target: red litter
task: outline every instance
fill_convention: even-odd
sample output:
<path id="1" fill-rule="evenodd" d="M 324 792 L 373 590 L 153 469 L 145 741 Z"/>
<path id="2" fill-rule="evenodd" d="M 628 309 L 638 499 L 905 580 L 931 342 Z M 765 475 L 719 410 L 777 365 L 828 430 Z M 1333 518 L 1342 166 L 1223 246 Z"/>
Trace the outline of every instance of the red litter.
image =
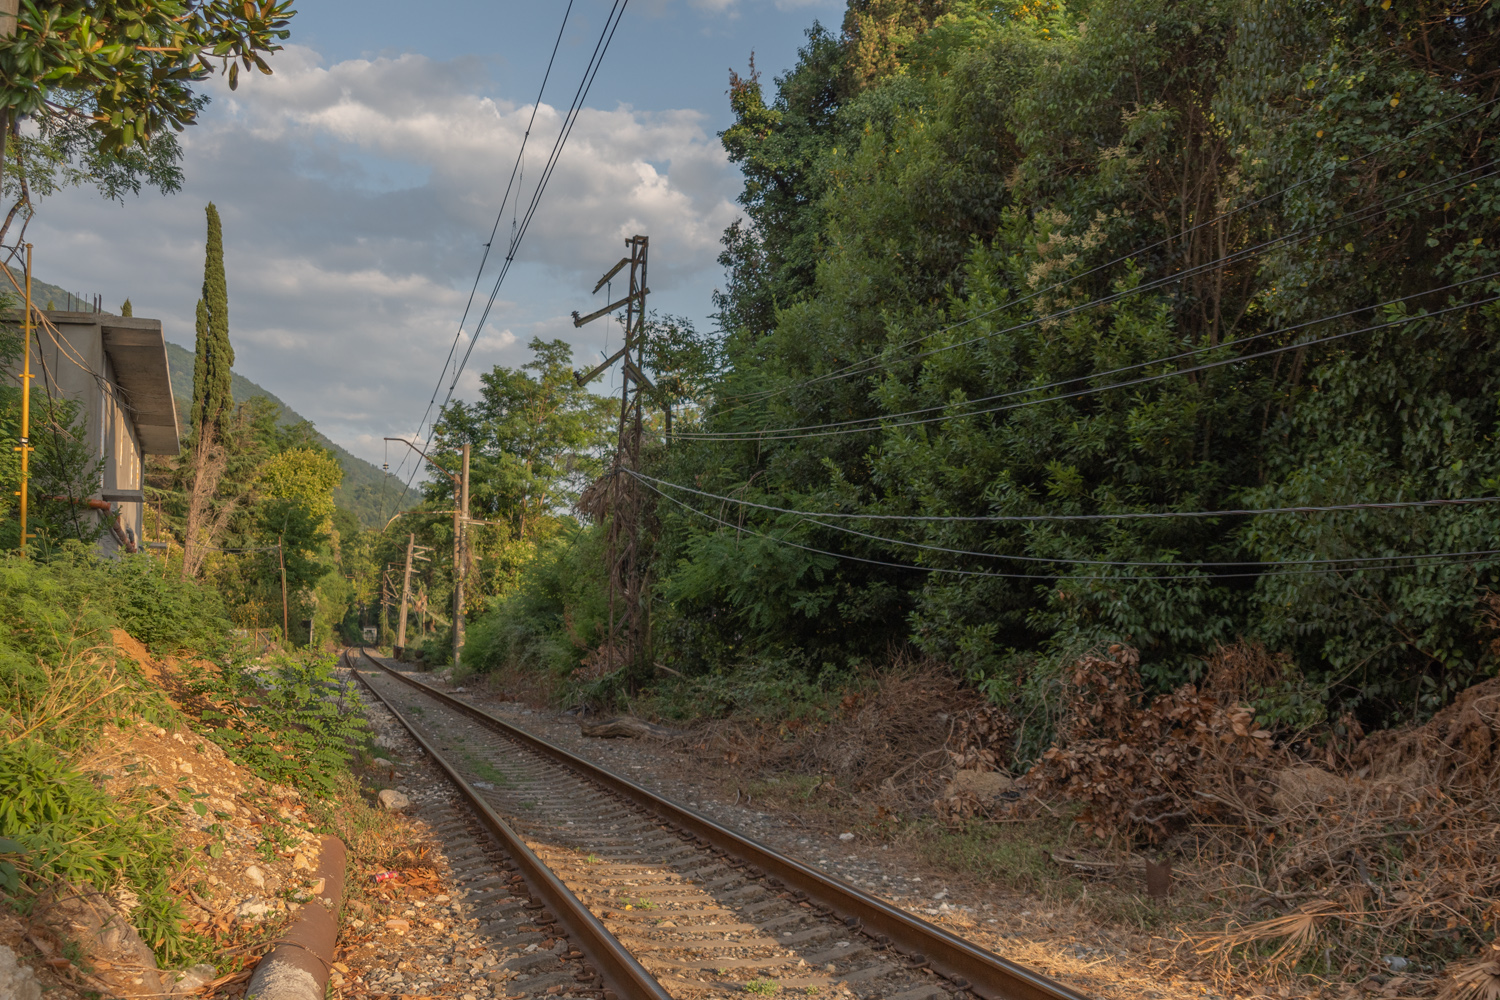
<path id="1" fill-rule="evenodd" d="M 378 884 L 399 877 L 400 873 L 392 871 L 387 871 L 376 874 L 372 876 L 374 883 Z"/>

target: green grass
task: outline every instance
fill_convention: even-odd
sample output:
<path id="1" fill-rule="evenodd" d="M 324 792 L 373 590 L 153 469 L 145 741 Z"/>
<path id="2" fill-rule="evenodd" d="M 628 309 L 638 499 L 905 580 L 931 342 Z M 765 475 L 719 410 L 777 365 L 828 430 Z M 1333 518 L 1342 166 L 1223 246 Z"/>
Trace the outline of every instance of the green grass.
<path id="1" fill-rule="evenodd" d="M 747 992 L 758 995 L 773 995 L 778 992 L 780 987 L 774 980 L 766 979 L 755 979 L 745 983 L 743 988 Z"/>

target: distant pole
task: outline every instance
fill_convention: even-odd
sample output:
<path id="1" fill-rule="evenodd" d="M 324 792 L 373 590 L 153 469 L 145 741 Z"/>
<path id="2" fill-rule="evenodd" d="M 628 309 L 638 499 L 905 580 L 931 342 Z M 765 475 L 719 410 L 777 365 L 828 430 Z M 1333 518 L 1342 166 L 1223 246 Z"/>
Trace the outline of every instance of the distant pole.
<path id="1" fill-rule="evenodd" d="M 406 629 L 408 617 L 408 604 L 410 592 L 412 564 L 414 551 L 414 533 L 410 533 L 406 556 L 404 576 L 398 624 L 396 658 L 403 658 L 406 645 Z"/>
<path id="2" fill-rule="evenodd" d="M 283 642 L 290 645 L 288 604 L 285 563 L 284 558 L 284 536 L 278 536 L 278 559 L 280 571 L 282 600 L 283 606 Z"/>
<path id="3" fill-rule="evenodd" d="M 460 662 L 464 626 L 463 607 L 465 570 L 463 560 L 463 533 L 469 514 L 469 493 L 470 443 L 465 442 L 462 447 L 462 466 L 457 501 L 454 518 L 454 610 L 452 644 L 453 665 L 456 671 Z"/>
<path id="4" fill-rule="evenodd" d="M 20 528 L 19 547 L 21 557 L 25 559 L 27 552 L 28 532 L 29 454 L 33 449 L 29 442 L 29 416 L 32 374 L 31 369 L 32 289 L 32 245 L 26 244 L 25 309 L 23 324 L 23 350 L 22 401 L 20 444 L 16 448 L 20 455 L 19 524 Z"/>

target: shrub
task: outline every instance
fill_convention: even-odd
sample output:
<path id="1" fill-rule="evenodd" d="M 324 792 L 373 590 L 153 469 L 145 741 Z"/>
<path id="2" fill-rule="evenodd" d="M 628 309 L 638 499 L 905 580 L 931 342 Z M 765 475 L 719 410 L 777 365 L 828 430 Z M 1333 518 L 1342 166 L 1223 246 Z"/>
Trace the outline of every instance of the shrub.
<path id="1" fill-rule="evenodd" d="M 201 720 L 218 724 L 204 732 L 233 759 L 268 781 L 296 786 L 323 795 L 333 794 L 338 777 L 346 771 L 356 744 L 366 729 L 356 696 L 343 697 L 343 688 L 332 678 L 337 659 L 331 654 L 276 655 L 269 667 L 257 668 L 238 660 L 216 670 L 200 667 L 191 672 L 191 688 L 214 706 L 200 713 Z"/>

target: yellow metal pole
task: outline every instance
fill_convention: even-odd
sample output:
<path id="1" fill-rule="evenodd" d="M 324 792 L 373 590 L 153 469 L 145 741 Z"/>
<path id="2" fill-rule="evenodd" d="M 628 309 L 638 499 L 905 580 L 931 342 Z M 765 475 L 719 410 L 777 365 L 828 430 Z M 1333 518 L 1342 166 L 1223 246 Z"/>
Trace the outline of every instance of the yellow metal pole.
<path id="1" fill-rule="evenodd" d="M 26 558 L 28 537 L 27 530 L 29 483 L 29 454 L 32 449 L 29 442 L 29 414 L 31 381 L 34 376 L 31 372 L 32 284 L 32 245 L 26 244 L 26 255 L 25 309 L 23 323 L 23 350 L 22 403 L 20 445 L 16 448 L 20 453 L 20 467 L 19 514 L 20 532 L 19 545 L 21 557 Z"/>

